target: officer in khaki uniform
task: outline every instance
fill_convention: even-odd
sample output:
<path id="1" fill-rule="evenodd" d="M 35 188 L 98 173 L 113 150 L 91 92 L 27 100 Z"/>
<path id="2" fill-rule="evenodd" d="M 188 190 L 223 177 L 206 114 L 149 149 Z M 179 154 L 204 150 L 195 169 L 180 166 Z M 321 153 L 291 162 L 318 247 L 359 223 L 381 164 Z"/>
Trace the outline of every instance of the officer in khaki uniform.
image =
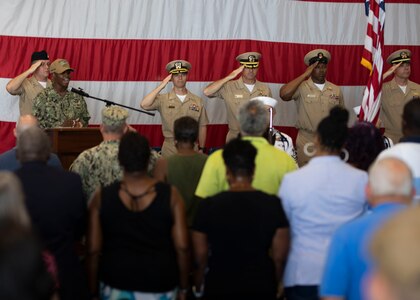
<path id="1" fill-rule="evenodd" d="M 384 79 L 394 73 L 394 78 L 390 81 L 383 84 L 382 90 L 380 120 L 382 125 L 385 129 L 384 135 L 389 138 L 391 138 L 394 144 L 399 142 L 403 135 L 402 132 L 402 117 L 403 109 L 406 103 L 415 97 L 420 97 L 420 85 L 409 80 L 409 77 L 411 73 L 411 52 L 405 48 L 392 53 L 387 59 L 387 63 L 391 64 L 392 66 L 388 71 L 384 73 Z"/>
<path id="2" fill-rule="evenodd" d="M 9 81 L 5 89 L 12 95 L 19 95 L 19 105 L 20 115 L 32 114 L 32 108 L 34 100 L 38 94 L 46 88 L 51 86 L 51 81 L 48 79 L 50 62 L 47 51 L 43 50 L 38 52 L 34 52 L 31 57 L 31 64 L 29 68 L 21 74 Z M 32 76 L 28 78 L 31 74 Z"/>
<path id="3" fill-rule="evenodd" d="M 229 131 L 226 138 L 226 142 L 237 137 L 240 132 L 240 128 L 238 120 L 238 113 L 240 107 L 251 99 L 260 96 L 266 96 L 271 97 L 272 95 L 271 91 L 267 84 L 261 82 L 256 79 L 257 71 L 258 73 L 259 62 L 261 58 L 261 54 L 256 52 L 246 52 L 236 57 L 236 59 L 241 65 L 239 68 L 233 71 L 226 77 L 212 83 L 204 89 L 204 94 L 208 97 L 218 97 L 223 99 L 225 103 L 227 112 L 227 120 L 229 128 Z M 242 75 L 238 80 L 232 80 L 240 74 Z"/>
<path id="4" fill-rule="evenodd" d="M 150 93 L 144 97 L 140 104 L 141 108 L 148 110 L 158 110 L 161 116 L 162 122 L 162 129 L 164 140 L 162 147 L 162 156 L 166 157 L 177 153 L 174 142 L 174 121 L 181 117 L 186 116 L 194 118 L 199 124 L 199 145 L 198 149 L 202 152 L 205 152 L 205 147 L 208 119 L 205 108 L 204 102 L 201 98 L 187 90 L 186 85 L 189 70 L 191 69 L 191 65 L 188 61 L 182 60 L 176 60 L 169 62 L 166 66 L 166 70 L 170 73 L 161 83 L 161 84 Z M 173 88 L 169 93 L 159 94 L 162 89 L 165 88 L 169 81 L 173 81 Z"/>
<path id="5" fill-rule="evenodd" d="M 331 58 L 330 54 L 327 50 L 321 49 L 316 49 L 307 53 L 304 58 L 304 62 L 308 67 L 303 74 L 293 80 L 285 85 L 280 90 L 280 97 L 285 101 L 295 100 L 297 111 L 297 122 L 296 126 L 299 130 L 296 142 L 298 159 L 299 166 L 304 166 L 311 158 L 304 153 L 304 146 L 308 143 L 314 142 L 315 134 L 319 122 L 328 115 L 331 108 L 337 105 L 344 106 L 344 102 L 342 93 L 339 87 L 330 82 L 326 81 L 327 65 Z"/>

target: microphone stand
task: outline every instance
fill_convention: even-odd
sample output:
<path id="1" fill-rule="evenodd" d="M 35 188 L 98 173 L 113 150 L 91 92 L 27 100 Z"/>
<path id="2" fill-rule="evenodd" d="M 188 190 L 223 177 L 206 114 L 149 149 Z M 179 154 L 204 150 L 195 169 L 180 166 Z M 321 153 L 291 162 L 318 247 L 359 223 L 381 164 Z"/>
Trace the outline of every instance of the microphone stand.
<path id="1" fill-rule="evenodd" d="M 270 113 L 269 122 L 269 126 L 268 135 L 269 141 L 273 146 L 275 142 L 275 133 L 273 125 L 273 109 L 270 105 L 269 110 L 269 115 Z"/>
<path id="2" fill-rule="evenodd" d="M 122 107 L 139 112 L 152 116 L 155 116 L 155 114 L 147 111 L 145 111 L 128 106 L 122 104 L 116 103 L 112 101 L 106 99 L 102 99 L 97 97 L 91 96 L 87 93 L 81 88 L 79 87 L 78 89 L 74 88 L 71 88 L 71 92 L 73 92 L 80 95 L 84 97 L 91 98 L 100 101 L 105 102 L 105 104 L 107 107 L 113 105 L 119 106 Z"/>

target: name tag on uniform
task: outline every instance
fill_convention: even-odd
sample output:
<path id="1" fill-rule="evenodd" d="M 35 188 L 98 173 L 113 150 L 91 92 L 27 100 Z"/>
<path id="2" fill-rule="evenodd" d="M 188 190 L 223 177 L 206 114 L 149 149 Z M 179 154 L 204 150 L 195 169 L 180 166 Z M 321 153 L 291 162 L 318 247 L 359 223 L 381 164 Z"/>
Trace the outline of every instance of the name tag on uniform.
<path id="1" fill-rule="evenodd" d="M 312 94 L 308 94 L 307 97 L 308 98 L 316 98 L 316 95 Z"/>
<path id="2" fill-rule="evenodd" d="M 234 95 L 235 100 L 236 99 L 241 98 L 243 98 L 243 95 L 241 94 L 237 94 L 239 95 Z"/>
<path id="3" fill-rule="evenodd" d="M 169 105 L 168 108 L 175 108 L 175 106 L 173 105 Z"/>

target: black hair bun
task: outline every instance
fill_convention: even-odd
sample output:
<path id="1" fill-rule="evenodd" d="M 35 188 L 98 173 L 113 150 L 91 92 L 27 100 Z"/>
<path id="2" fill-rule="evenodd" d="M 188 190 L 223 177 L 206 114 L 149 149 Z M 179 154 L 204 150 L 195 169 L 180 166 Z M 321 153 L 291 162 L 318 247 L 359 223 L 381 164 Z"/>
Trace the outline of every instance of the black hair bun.
<path id="1" fill-rule="evenodd" d="M 348 110 L 340 106 L 334 106 L 330 111 L 329 118 L 335 123 L 342 123 L 347 124 L 347 123 L 349 119 L 349 114 Z"/>

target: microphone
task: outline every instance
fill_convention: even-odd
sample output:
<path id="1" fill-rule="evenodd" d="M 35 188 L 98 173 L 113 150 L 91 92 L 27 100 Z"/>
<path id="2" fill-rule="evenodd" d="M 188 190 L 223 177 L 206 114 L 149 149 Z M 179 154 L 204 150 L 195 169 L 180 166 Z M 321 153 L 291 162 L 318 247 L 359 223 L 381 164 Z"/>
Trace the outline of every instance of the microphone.
<path id="1" fill-rule="evenodd" d="M 84 92 L 82 88 L 79 87 L 78 89 L 72 87 L 71 90 L 71 92 L 78 94 L 84 97 L 90 97 L 88 93 Z"/>

